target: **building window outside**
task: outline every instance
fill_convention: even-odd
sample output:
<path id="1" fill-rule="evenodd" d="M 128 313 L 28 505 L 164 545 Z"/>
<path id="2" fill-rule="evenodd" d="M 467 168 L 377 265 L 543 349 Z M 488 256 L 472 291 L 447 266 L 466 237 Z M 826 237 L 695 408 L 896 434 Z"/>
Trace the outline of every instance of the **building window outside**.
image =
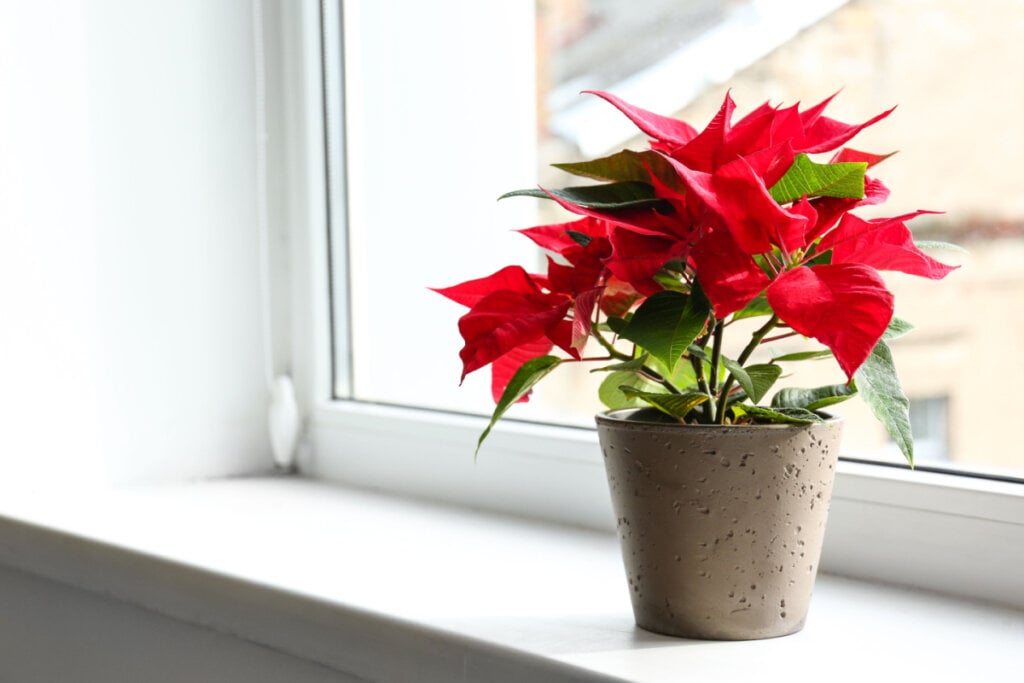
<path id="1" fill-rule="evenodd" d="M 944 397 L 910 398 L 910 414 L 915 444 L 915 457 L 921 464 L 938 463 L 947 463 L 950 459 L 948 438 L 949 420 L 949 399 Z"/>

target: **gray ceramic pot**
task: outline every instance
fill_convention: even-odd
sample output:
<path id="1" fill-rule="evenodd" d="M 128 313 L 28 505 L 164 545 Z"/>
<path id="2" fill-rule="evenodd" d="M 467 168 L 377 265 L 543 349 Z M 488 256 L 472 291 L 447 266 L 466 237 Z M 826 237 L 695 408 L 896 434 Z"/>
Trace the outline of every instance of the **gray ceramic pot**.
<path id="1" fill-rule="evenodd" d="M 692 426 L 669 421 L 654 410 L 624 410 L 603 414 L 596 417 L 636 622 L 641 628 L 669 635 L 704 639 L 741 640 L 775 637 L 795 633 L 804 625 L 819 561 L 841 435 L 841 420 L 812 425 Z"/>

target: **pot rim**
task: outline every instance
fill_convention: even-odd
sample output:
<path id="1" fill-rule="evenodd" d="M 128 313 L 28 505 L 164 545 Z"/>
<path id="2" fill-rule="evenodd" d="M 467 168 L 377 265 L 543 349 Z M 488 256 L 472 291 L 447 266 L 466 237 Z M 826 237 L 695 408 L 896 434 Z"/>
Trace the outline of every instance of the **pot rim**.
<path id="1" fill-rule="evenodd" d="M 643 419 L 629 419 L 624 415 L 635 413 L 649 408 L 621 408 L 599 412 L 594 416 L 597 424 L 611 427 L 632 426 L 651 428 L 664 428 L 672 430 L 680 429 L 695 430 L 742 430 L 751 429 L 756 430 L 773 429 L 778 430 L 791 429 L 800 429 L 818 426 L 839 426 L 845 421 L 842 416 L 826 413 L 826 417 L 823 422 L 802 424 L 792 423 L 770 423 L 731 425 L 707 424 L 690 424 L 678 422 L 662 421 Z M 648 410 L 657 411 L 656 407 Z"/>

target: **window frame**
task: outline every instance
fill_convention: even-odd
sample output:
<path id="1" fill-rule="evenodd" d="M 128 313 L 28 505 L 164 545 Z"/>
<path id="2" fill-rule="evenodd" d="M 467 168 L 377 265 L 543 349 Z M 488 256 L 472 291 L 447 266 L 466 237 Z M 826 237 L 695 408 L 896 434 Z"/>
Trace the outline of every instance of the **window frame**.
<path id="1" fill-rule="evenodd" d="M 284 64 L 291 74 L 288 140 L 295 140 L 291 166 L 302 178 L 289 188 L 292 256 L 291 311 L 293 371 L 307 423 L 307 445 L 299 459 L 300 471 L 314 478 L 564 524 L 611 531 L 614 523 L 594 430 L 504 420 L 495 427 L 476 463 L 471 456 L 486 417 L 362 402 L 333 396 L 332 375 L 349 371 L 332 356 L 332 343 L 348 352 L 332 335 L 332 324 L 345 320 L 345 260 L 343 187 L 327 188 L 344 176 L 343 104 L 340 75 L 341 0 L 324 0 L 283 8 L 284 54 L 296 54 L 295 63 Z M 1024 608 L 1024 575 L 1015 569 L 1024 563 L 1024 484 L 938 472 L 925 472 L 840 460 L 821 569 L 826 572 L 932 590 Z"/>

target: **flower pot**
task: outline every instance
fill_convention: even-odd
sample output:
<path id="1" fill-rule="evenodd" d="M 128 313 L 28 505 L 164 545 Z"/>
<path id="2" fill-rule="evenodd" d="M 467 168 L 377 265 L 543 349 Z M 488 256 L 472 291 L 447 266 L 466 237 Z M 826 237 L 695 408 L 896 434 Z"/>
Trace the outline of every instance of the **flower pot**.
<path id="1" fill-rule="evenodd" d="M 841 433 L 841 420 L 833 419 L 814 425 L 782 425 L 704 426 L 679 424 L 651 409 L 613 411 L 596 417 L 636 623 L 643 629 L 669 635 L 702 639 L 741 640 L 776 637 L 798 632 L 804 625 L 821 552 Z"/>

